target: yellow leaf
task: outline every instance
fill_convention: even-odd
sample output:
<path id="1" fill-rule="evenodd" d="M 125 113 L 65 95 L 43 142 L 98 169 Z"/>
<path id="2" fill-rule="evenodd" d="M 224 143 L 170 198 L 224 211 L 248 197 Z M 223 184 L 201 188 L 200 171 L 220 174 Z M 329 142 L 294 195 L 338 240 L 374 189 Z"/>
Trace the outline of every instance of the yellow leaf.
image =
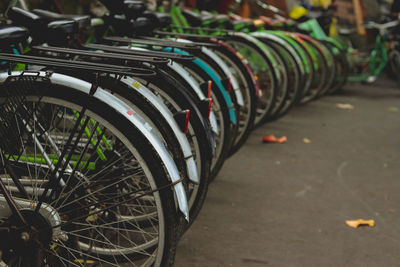
<path id="1" fill-rule="evenodd" d="M 74 262 L 79 263 L 94 264 L 95 262 L 96 261 L 90 260 L 76 259 L 75 258 Z"/>
<path id="2" fill-rule="evenodd" d="M 93 214 L 95 215 L 91 215 L 86 218 L 86 222 L 90 222 L 88 223 L 92 222 L 95 222 L 98 218 L 97 214 Z"/>
<path id="3" fill-rule="evenodd" d="M 346 220 L 346 224 L 350 227 L 355 228 L 357 228 L 362 225 L 366 225 L 371 227 L 375 226 L 375 221 L 373 220 L 367 220 L 359 219 L 357 220 Z"/>
<path id="4" fill-rule="evenodd" d="M 350 104 L 347 104 L 337 103 L 335 106 L 338 108 L 342 109 L 353 110 L 354 108 L 354 106 Z"/>
<path id="5" fill-rule="evenodd" d="M 307 144 L 311 143 L 311 140 L 307 138 L 305 138 L 304 137 L 303 142 Z"/>

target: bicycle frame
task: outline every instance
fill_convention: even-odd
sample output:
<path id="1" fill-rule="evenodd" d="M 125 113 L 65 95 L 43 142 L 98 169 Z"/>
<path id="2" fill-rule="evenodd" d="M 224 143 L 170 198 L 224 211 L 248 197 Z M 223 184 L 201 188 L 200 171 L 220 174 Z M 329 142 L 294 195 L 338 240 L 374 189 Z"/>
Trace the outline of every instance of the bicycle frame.
<path id="1" fill-rule="evenodd" d="M 374 48 L 371 52 L 368 58 L 364 60 L 368 62 L 368 70 L 366 73 L 356 74 L 351 75 L 348 77 L 348 81 L 353 82 L 374 82 L 379 75 L 383 72 L 388 63 L 388 50 L 387 50 L 385 37 L 379 34 L 376 39 Z M 361 61 L 364 59 L 358 59 L 352 60 L 351 58 L 350 63 L 353 64 Z"/>
<path id="2" fill-rule="evenodd" d="M 335 38 L 328 37 L 319 25 L 319 23 L 314 19 L 313 19 L 299 25 L 303 29 L 311 31 L 311 36 L 319 40 L 327 41 L 334 45 L 338 49 L 345 52 L 350 65 L 360 62 L 368 62 L 368 71 L 358 74 L 352 74 L 346 79 L 350 82 L 374 82 L 379 75 L 383 72 L 388 63 L 387 36 L 387 30 L 380 30 L 375 42 L 374 49 L 370 52 L 369 57 L 365 58 L 356 58 L 354 59 L 350 56 L 353 51 L 352 47 L 346 47 Z M 337 53 L 338 51 L 333 50 L 334 53 Z"/>

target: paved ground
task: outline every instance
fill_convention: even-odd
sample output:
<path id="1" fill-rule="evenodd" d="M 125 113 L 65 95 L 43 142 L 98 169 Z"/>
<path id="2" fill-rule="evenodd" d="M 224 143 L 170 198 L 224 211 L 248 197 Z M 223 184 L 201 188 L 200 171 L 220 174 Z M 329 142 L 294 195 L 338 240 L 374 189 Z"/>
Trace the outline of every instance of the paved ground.
<path id="1" fill-rule="evenodd" d="M 245 146 L 235 155 L 227 161 L 222 171 L 210 188 L 204 208 L 196 221 L 180 242 L 176 258 L 176 267 L 212 267 L 247 266 L 251 267 L 272 266 L 276 267 L 305 266 L 316 266 L 331 267 L 346 266 L 379 267 L 400 266 L 400 92 L 392 82 L 379 80 L 374 86 L 348 86 L 342 95 L 326 97 L 302 107 L 297 107 L 287 116 L 254 131 Z M 347 226 L 344 221 L 357 218 L 374 219 L 377 226 L 354 229 Z M 261 136 L 270 134 L 288 136 L 287 144 L 261 144 Z M 335 107 L 335 103 L 348 103 L 354 105 L 355 110 L 343 110 Z M 304 143 L 303 138 L 311 140 L 309 144 Z"/>

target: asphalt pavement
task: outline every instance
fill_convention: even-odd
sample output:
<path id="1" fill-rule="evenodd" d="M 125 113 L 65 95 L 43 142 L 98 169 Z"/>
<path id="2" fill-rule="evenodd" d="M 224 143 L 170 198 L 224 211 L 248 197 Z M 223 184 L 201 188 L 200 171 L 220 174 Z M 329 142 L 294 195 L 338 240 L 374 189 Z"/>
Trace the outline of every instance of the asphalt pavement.
<path id="1" fill-rule="evenodd" d="M 342 94 L 325 97 L 304 106 L 295 107 L 290 113 L 281 119 L 254 130 L 247 142 L 239 152 L 227 160 L 220 174 L 210 186 L 206 202 L 198 218 L 181 240 L 176 255 L 176 267 L 253 267 L 272 266 L 276 267 L 319 266 L 385 267 L 400 266 L 400 90 L 394 82 L 381 78 L 374 85 L 348 84 Z M 355 219 L 371 219 L 375 221 L 375 227 L 351 228 L 344 222 Z M 263 144 L 260 138 L 271 134 L 287 137 L 287 144 Z M 350 104 L 354 109 L 337 108 L 336 104 Z"/>

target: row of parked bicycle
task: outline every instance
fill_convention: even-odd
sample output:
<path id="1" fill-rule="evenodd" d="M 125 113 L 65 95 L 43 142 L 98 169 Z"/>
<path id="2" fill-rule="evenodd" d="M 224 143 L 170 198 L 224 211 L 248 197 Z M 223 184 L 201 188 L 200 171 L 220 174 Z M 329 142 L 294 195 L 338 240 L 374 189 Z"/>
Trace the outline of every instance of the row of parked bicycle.
<path id="1" fill-rule="evenodd" d="M 249 22 L 228 20 L 226 16 L 211 15 L 207 17 L 174 7 L 171 14 L 146 11 L 146 5 L 140 1 L 124 0 L 101 0 L 110 12 L 101 19 L 83 15 L 63 15 L 39 9 L 27 10 L 17 7 L 17 1 L 12 1 L 5 14 L 7 22 L 0 26 L 0 62 L 3 71 L 0 75 L 0 154 L 1 158 L 0 185 L 0 248 L 2 261 L 9 266 L 173 266 L 176 244 L 201 210 L 209 184 L 218 174 L 226 158 L 238 151 L 254 128 L 284 115 L 294 106 L 337 91 L 344 85 L 346 71 L 342 51 L 332 43 L 314 39 L 304 33 L 271 29 L 252 32 L 246 26 L 240 31 L 227 30 Z M 184 20 L 195 27 L 177 26 Z M 204 25 L 215 27 L 206 29 Z"/>

